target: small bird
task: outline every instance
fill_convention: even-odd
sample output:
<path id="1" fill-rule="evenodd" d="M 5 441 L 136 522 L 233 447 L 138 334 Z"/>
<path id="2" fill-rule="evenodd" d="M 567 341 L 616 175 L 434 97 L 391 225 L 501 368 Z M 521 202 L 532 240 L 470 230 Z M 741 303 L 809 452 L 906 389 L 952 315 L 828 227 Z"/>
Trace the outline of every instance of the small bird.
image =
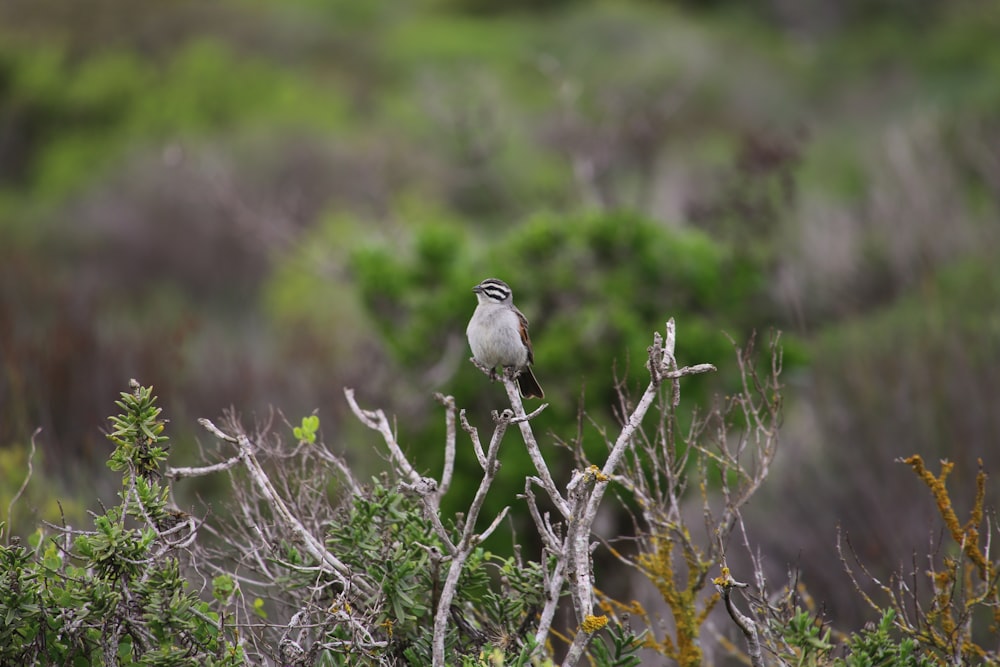
<path id="1" fill-rule="evenodd" d="M 466 333 L 473 356 L 473 361 L 479 366 L 488 369 L 492 380 L 496 378 L 495 367 L 514 368 L 522 397 L 543 399 L 544 393 L 533 374 L 530 366 L 533 362 L 533 354 L 529 336 L 527 319 L 513 304 L 511 288 L 500 279 L 487 278 L 473 288 L 478 300 L 478 304 L 469 322 Z"/>

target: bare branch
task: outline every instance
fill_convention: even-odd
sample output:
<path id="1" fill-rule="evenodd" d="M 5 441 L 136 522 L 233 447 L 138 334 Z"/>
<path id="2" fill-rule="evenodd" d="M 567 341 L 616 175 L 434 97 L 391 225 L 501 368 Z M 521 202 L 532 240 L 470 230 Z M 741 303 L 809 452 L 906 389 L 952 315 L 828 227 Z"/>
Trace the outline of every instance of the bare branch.
<path id="1" fill-rule="evenodd" d="M 741 612 L 733 603 L 731 593 L 733 588 L 745 588 L 749 584 L 738 582 L 731 576 L 728 567 L 724 567 L 722 575 L 714 580 L 717 589 L 723 597 L 727 611 L 746 639 L 748 653 L 753 667 L 764 667 L 762 653 L 755 621 Z"/>
<path id="2" fill-rule="evenodd" d="M 527 477 L 525 484 L 525 491 L 524 496 L 528 502 L 529 512 L 544 543 L 551 551 L 556 552 L 560 551 L 559 540 L 547 519 L 543 520 L 542 516 L 537 505 L 537 501 L 531 487 L 533 482 L 541 485 L 540 481 L 533 477 Z"/>
<path id="3" fill-rule="evenodd" d="M 512 417 L 510 410 L 506 410 L 495 418 L 496 424 L 484 462 L 484 474 L 467 514 L 461 538 L 456 546 L 435 612 L 432 646 L 432 658 L 434 667 L 445 667 L 445 643 L 452 603 L 455 596 L 459 579 L 466 560 L 478 543 L 494 530 L 507 511 L 505 509 L 483 535 L 476 535 L 475 528 L 488 491 L 492 485 L 500 466 L 498 458 L 500 444 Z"/>
<path id="4" fill-rule="evenodd" d="M 465 409 L 460 411 L 460 420 L 462 427 L 469 435 L 473 445 L 473 448 L 480 466 L 485 470 L 487 466 L 485 454 L 478 433 L 478 429 L 470 424 L 467 420 Z"/>
<path id="5" fill-rule="evenodd" d="M 475 540 L 476 544 L 480 543 L 487 539 L 496 529 L 509 512 L 509 506 L 505 506 L 486 529 L 476 536 Z"/>
<path id="6" fill-rule="evenodd" d="M 440 485 L 439 496 L 444 496 L 450 488 L 454 468 L 456 449 L 456 406 L 454 397 L 438 393 L 434 396 L 446 409 L 446 431 L 445 456 Z"/>
<path id="7" fill-rule="evenodd" d="M 365 425 L 381 434 L 389 450 L 393 461 L 402 473 L 410 482 L 415 483 L 419 480 L 420 476 L 409 462 L 399 445 L 386 417 L 382 410 L 371 411 L 363 410 L 357 403 L 353 389 L 345 388 L 344 392 L 349 405 L 359 420 Z"/>
<path id="8" fill-rule="evenodd" d="M 7 510 L 7 522 L 10 524 L 13 508 L 27 487 L 33 474 L 33 459 L 36 452 L 36 437 L 41 432 L 41 428 L 37 428 L 33 433 L 30 439 L 31 448 L 27 458 L 27 472 L 22 483 L 9 502 Z"/>
<path id="9" fill-rule="evenodd" d="M 552 477 L 530 425 L 529 418 L 525 412 L 519 391 L 513 379 L 506 372 L 501 378 L 514 412 L 514 417 L 522 435 L 529 455 L 542 483 L 542 487 L 549 496 L 551 501 L 565 518 L 569 518 L 569 507 L 567 502 L 560 493 Z M 541 411 L 545 406 L 543 405 L 531 414 L 533 416 Z"/>
<path id="10" fill-rule="evenodd" d="M 246 435 L 239 433 L 235 436 L 225 434 L 207 419 L 198 420 L 211 432 L 217 435 L 221 434 L 223 440 L 237 443 L 241 450 L 247 471 L 264 499 L 278 517 L 298 538 L 309 555 L 322 564 L 334 575 L 345 589 L 355 588 L 364 595 L 374 599 L 376 589 L 372 584 L 357 574 L 324 548 L 323 544 L 306 529 L 276 491 L 267 475 L 255 458 L 252 445 Z"/>
<path id="11" fill-rule="evenodd" d="M 453 554 L 456 548 L 441 521 L 438 510 L 440 497 L 440 492 L 435 481 L 430 478 L 422 478 L 418 484 L 409 484 L 405 482 L 400 483 L 401 489 L 420 498 L 424 508 L 424 515 L 431 523 L 435 533 L 445 546 L 449 554 Z"/>
<path id="12" fill-rule="evenodd" d="M 237 455 L 218 463 L 205 466 L 193 467 L 176 467 L 168 466 L 166 470 L 165 475 L 168 479 L 177 480 L 184 478 L 203 476 L 227 470 L 241 463 L 247 454 L 246 450 L 241 449 Z"/>

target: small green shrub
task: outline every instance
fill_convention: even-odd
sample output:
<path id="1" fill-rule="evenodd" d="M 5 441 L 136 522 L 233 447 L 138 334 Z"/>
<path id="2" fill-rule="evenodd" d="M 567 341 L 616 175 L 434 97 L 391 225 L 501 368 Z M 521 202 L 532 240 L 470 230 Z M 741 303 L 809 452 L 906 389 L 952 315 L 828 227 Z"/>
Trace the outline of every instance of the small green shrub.
<path id="1" fill-rule="evenodd" d="M 94 517 L 93 530 L 80 530 L 64 527 L 51 537 L 36 532 L 28 549 L 16 537 L 0 547 L 0 664 L 216 666 L 245 664 L 244 655 L 223 619 L 224 607 L 217 600 L 203 601 L 191 588 L 180 570 L 186 535 L 177 513 L 167 507 L 168 488 L 159 482 L 159 466 L 166 457 L 164 426 L 150 388 L 143 388 L 133 381 L 132 392 L 121 394 L 121 414 L 111 419 L 113 429 L 109 437 L 116 445 L 108 466 L 124 474 L 119 504 Z"/>
<path id="2" fill-rule="evenodd" d="M 898 639 L 898 633 L 893 632 L 896 613 L 893 609 L 886 609 L 876 627 L 866 628 L 850 637 L 848 643 L 848 657 L 836 660 L 833 664 L 840 667 L 933 667 L 939 664 L 937 660 L 919 650 L 916 642 L 908 638 Z"/>

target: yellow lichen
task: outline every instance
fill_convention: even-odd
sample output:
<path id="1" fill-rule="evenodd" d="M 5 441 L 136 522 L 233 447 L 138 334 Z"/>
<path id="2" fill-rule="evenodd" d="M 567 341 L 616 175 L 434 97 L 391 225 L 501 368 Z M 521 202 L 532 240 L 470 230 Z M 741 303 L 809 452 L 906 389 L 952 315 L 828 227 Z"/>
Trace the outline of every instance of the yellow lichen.
<path id="1" fill-rule="evenodd" d="M 585 618 L 582 624 L 582 629 L 589 634 L 592 634 L 606 627 L 609 618 L 605 615 L 598 616 L 588 615 Z"/>
<path id="2" fill-rule="evenodd" d="M 591 464 L 586 471 L 588 475 L 598 482 L 607 482 L 610 478 L 602 472 L 600 468 L 596 465 Z"/>
<path id="3" fill-rule="evenodd" d="M 653 537 L 651 548 L 640 553 L 636 560 L 636 565 L 657 589 L 671 611 L 675 628 L 675 637 L 665 636 L 651 648 L 685 667 L 695 667 L 701 665 L 703 656 L 699 644 L 701 626 L 710 611 L 719 600 L 718 594 L 709 598 L 702 609 L 698 611 L 698 594 L 705 580 L 704 576 L 709 566 L 694 549 L 683 549 L 686 572 L 677 570 L 674 555 L 677 545 L 668 533 Z M 686 540 L 687 534 L 683 527 L 676 527 Z"/>
<path id="4" fill-rule="evenodd" d="M 993 619 L 1000 622 L 1000 593 L 997 576 L 997 563 L 988 559 L 988 551 L 980 545 L 980 528 L 983 523 L 987 476 L 979 462 L 974 501 L 967 521 L 962 526 L 955 511 L 946 486 L 946 480 L 954 465 L 942 460 L 940 474 L 936 476 L 927 470 L 921 457 L 914 455 L 904 460 L 931 491 L 934 501 L 950 535 L 960 550 L 961 556 L 949 556 L 942 559 L 941 568 L 928 571 L 927 575 L 932 583 L 933 597 L 926 610 L 923 627 L 910 629 L 910 634 L 920 642 L 946 653 L 954 652 L 957 645 L 964 658 L 977 662 L 986 657 L 987 652 L 973 640 L 971 626 L 966 620 L 973 608 L 984 604 L 993 608 Z M 964 601 L 957 603 L 956 588 L 963 591 Z M 973 564 L 974 568 L 964 567 L 963 559 Z"/>
<path id="5" fill-rule="evenodd" d="M 730 569 L 726 566 L 721 567 L 721 575 L 713 579 L 713 583 L 717 586 L 727 587 L 732 585 L 733 580 L 730 574 Z"/>
<path id="6" fill-rule="evenodd" d="M 979 550 L 979 535 L 976 527 L 981 523 L 983 515 L 983 503 L 985 496 L 985 473 L 980 469 L 977 479 L 977 488 L 975 502 L 968 521 L 963 528 L 954 510 L 945 482 L 947 477 L 954 467 L 953 462 L 941 461 L 941 473 L 936 477 L 926 468 L 919 454 L 903 459 L 914 471 L 931 491 L 940 514 L 955 543 L 961 547 L 967 558 L 975 564 L 981 577 L 988 580 L 993 576 L 993 566 Z"/>

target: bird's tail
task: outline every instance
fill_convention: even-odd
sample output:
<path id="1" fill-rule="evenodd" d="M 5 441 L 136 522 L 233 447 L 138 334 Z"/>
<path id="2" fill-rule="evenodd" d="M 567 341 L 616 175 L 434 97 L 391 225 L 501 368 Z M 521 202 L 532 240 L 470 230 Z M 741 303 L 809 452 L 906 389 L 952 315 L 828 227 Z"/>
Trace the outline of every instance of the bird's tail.
<path id="1" fill-rule="evenodd" d="M 531 370 L 530 366 L 525 366 L 517 377 L 518 384 L 522 398 L 536 398 L 540 399 L 544 398 L 544 393 L 533 374 Z"/>

